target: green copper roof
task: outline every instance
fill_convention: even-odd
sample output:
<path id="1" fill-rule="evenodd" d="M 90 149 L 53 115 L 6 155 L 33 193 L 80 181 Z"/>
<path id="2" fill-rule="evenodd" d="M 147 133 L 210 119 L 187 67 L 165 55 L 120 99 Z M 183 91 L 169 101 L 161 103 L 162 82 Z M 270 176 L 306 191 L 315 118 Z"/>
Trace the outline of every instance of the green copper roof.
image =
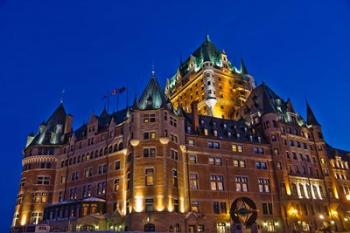
<path id="1" fill-rule="evenodd" d="M 245 110 L 246 108 L 245 114 L 250 114 L 259 111 L 261 114 L 274 113 L 278 114 L 283 121 L 287 123 L 292 121 L 291 117 L 291 113 L 296 114 L 297 118 L 296 120 L 298 125 L 304 125 L 305 123 L 302 117 L 296 112 L 295 112 L 291 102 L 289 99 L 286 101 L 284 100 L 278 95 L 269 87 L 264 83 L 262 83 L 253 90 L 248 98 L 247 102 L 245 104 Z"/>
<path id="2" fill-rule="evenodd" d="M 144 110 L 147 109 L 157 109 L 161 107 L 165 104 L 166 104 L 166 99 L 164 93 L 164 92 L 160 86 L 155 76 L 154 72 L 152 72 L 152 76 L 147 85 L 137 104 L 138 109 Z"/>

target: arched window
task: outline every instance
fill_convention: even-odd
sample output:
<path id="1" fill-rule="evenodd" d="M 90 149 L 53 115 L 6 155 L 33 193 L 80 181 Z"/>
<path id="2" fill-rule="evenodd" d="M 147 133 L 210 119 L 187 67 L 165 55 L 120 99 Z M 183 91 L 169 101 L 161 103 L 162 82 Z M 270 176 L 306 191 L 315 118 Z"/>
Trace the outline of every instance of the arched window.
<path id="1" fill-rule="evenodd" d="M 115 144 L 114 147 L 114 152 L 118 151 L 118 144 Z"/>

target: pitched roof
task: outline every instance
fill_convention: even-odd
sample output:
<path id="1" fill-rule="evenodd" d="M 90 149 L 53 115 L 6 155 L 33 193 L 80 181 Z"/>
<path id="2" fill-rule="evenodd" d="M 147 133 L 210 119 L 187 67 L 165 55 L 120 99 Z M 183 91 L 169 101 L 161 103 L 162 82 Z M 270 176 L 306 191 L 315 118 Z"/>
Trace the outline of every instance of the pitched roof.
<path id="1" fill-rule="evenodd" d="M 340 149 L 335 148 L 328 144 L 326 144 L 327 152 L 327 156 L 332 159 L 335 159 L 336 156 L 338 156 L 342 158 L 344 160 L 350 162 L 350 152 L 348 151 L 347 151 Z"/>
<path id="2" fill-rule="evenodd" d="M 165 105 L 166 103 L 166 98 L 163 90 L 160 86 L 155 76 L 154 72 L 152 72 L 152 76 L 149 81 L 141 96 L 137 102 L 137 108 L 142 110 L 151 109 L 158 109 Z"/>
<path id="3" fill-rule="evenodd" d="M 32 141 L 29 145 L 53 145 L 62 144 L 64 141 L 64 131 L 66 120 L 67 114 L 64 108 L 63 102 L 59 104 L 59 105 L 51 115 L 48 119 L 47 121 L 42 122 L 37 133 L 35 135 Z"/>
<path id="4" fill-rule="evenodd" d="M 307 103 L 307 124 L 309 125 L 313 125 L 320 126 L 320 125 L 315 116 L 308 102 Z"/>
<path id="5" fill-rule="evenodd" d="M 111 113 L 108 113 L 108 112 L 105 107 L 102 112 L 101 112 L 99 116 L 96 116 L 98 123 L 98 127 L 97 131 L 100 132 L 106 130 L 109 126 L 112 120 L 113 119 L 116 124 L 119 124 L 123 122 L 126 118 L 128 110 L 127 108 Z M 74 131 L 75 136 L 78 141 L 83 139 L 86 137 L 87 133 L 87 124 L 84 124 Z"/>
<path id="6" fill-rule="evenodd" d="M 258 129 L 256 129 L 246 124 L 245 120 L 234 120 L 218 118 L 210 116 L 199 115 L 199 122 L 200 126 L 197 133 L 193 131 L 189 132 L 187 131 L 188 134 L 193 134 L 202 136 L 207 137 L 223 139 L 242 142 L 253 143 L 266 143 L 263 133 Z M 193 113 L 184 113 L 185 118 L 186 130 L 189 126 L 193 129 L 192 121 L 193 122 Z M 204 132 L 205 128 L 208 131 L 206 136 Z M 213 132 L 216 131 L 216 133 Z"/>

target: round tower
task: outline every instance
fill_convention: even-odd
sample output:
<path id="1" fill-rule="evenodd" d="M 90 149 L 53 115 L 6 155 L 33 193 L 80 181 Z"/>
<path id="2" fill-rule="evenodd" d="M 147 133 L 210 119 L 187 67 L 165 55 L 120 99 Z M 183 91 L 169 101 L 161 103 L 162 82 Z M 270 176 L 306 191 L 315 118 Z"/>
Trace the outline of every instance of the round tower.
<path id="1" fill-rule="evenodd" d="M 215 80 L 214 76 L 213 65 L 210 61 L 207 61 L 203 63 L 203 70 L 204 78 L 203 78 L 205 93 L 205 102 L 208 108 L 208 115 L 213 116 L 215 115 L 214 108 L 217 102 L 217 99 L 215 91 Z"/>

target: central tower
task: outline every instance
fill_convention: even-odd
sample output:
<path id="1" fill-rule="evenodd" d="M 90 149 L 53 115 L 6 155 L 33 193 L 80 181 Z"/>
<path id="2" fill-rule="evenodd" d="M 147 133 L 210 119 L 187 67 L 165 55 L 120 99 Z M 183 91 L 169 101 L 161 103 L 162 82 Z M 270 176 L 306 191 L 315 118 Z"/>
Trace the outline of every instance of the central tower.
<path id="1" fill-rule="evenodd" d="M 203 43 L 183 62 L 181 62 L 177 70 L 176 74 L 167 80 L 165 91 L 173 106 L 177 109 L 181 107 L 187 112 L 191 112 L 191 104 L 194 102 L 198 103 L 198 112 L 202 115 L 206 115 L 228 119 L 236 119 L 238 110 L 246 100 L 252 90 L 255 86 L 253 77 L 248 72 L 242 59 L 239 69 L 232 65 L 224 51 L 218 50 L 207 34 Z"/>

